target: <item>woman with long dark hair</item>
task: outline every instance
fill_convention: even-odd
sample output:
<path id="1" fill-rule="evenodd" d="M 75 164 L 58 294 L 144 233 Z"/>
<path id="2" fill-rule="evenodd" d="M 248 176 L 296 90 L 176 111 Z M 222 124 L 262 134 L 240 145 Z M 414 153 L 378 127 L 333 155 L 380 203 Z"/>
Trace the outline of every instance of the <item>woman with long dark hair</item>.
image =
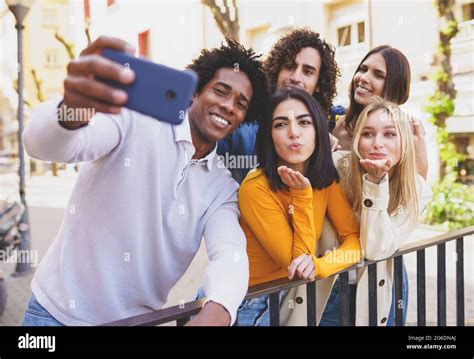
<path id="1" fill-rule="evenodd" d="M 356 122 L 362 111 L 373 96 L 378 96 L 397 105 L 402 105 L 408 100 L 410 92 L 411 71 L 408 60 L 401 51 L 388 45 L 381 45 L 368 52 L 357 67 L 349 87 L 349 93 L 350 103 L 344 115 L 339 118 L 332 133 L 339 141 L 342 150 L 350 151 Z M 428 168 L 426 145 L 424 138 L 424 130 L 417 119 L 411 118 L 413 133 L 414 133 L 417 173 L 426 179 Z"/>
<path id="2" fill-rule="evenodd" d="M 239 205 L 241 212 L 241 226 L 246 234 L 251 286 L 284 277 L 296 277 L 308 279 L 325 278 L 359 261 L 361 256 L 357 220 L 338 183 L 338 175 L 332 160 L 326 117 L 320 105 L 308 93 L 291 87 L 276 93 L 270 101 L 269 112 L 259 130 L 257 149 L 259 166 L 248 174 L 239 191 Z M 244 301 L 238 311 L 236 325 L 254 326 L 269 325 L 268 295 Z M 337 248 L 319 256 L 318 243 L 326 214 L 336 230 L 340 243 Z"/>

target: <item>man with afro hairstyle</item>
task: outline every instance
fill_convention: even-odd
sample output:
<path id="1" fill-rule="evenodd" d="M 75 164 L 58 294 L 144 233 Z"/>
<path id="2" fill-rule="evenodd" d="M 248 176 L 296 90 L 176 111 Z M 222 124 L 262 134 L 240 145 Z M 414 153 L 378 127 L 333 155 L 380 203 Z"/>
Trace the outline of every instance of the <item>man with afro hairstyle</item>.
<path id="1" fill-rule="evenodd" d="M 125 84 L 133 82 L 135 74 L 101 56 L 102 49 L 109 48 L 134 54 L 135 48 L 118 38 L 100 37 L 83 51 L 80 57 L 69 62 L 63 99 L 41 103 L 33 112 L 29 125 L 23 134 L 26 150 L 34 158 L 49 161 L 71 163 L 84 162 L 73 191 L 60 230 L 36 272 L 31 285 L 33 294 L 25 314 L 23 326 L 98 325 L 136 316 L 162 308 L 171 289 L 187 270 L 204 237 L 209 259 L 207 274 L 204 284 L 207 300 L 202 309 L 188 324 L 193 325 L 231 325 L 235 320 L 237 309 L 247 292 L 248 280 L 248 264 L 245 237 L 238 220 L 237 184 L 216 154 L 217 141 L 226 137 L 250 116 L 257 119 L 266 101 L 267 85 L 262 66 L 257 56 L 234 41 L 215 49 L 205 51 L 188 66 L 199 74 L 199 84 L 185 119 L 180 125 L 172 125 L 124 108 L 127 94 L 96 80 L 96 76 Z M 73 121 L 63 121 L 58 116 L 58 105 L 65 111 L 88 108 L 97 112 L 89 119 L 75 117 Z"/>
<path id="2" fill-rule="evenodd" d="M 296 28 L 283 36 L 274 44 L 264 64 L 264 68 L 269 79 L 271 93 L 275 92 L 278 88 L 291 87 L 297 87 L 312 95 L 324 109 L 329 118 L 332 108 L 332 102 L 336 95 L 336 83 L 339 72 L 335 59 L 335 53 L 333 47 L 321 38 L 319 34 L 307 28 Z M 253 157 L 256 153 L 256 139 L 260 117 L 256 117 L 253 121 L 245 123 L 228 137 L 219 142 L 218 154 L 227 159 L 235 157 Z M 241 183 L 248 172 L 253 167 L 242 167 L 234 168 L 230 167 L 231 174 L 237 182 Z M 337 147 L 337 139 L 331 136 L 331 143 L 334 151 Z"/>

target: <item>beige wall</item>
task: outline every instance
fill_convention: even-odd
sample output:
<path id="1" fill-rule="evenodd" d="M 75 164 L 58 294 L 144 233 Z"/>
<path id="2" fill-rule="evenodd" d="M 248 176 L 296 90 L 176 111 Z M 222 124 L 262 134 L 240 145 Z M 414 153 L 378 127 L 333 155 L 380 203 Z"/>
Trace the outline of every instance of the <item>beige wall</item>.
<path id="1" fill-rule="evenodd" d="M 404 109 L 426 122 L 427 115 L 422 111 L 427 98 L 434 90 L 433 83 L 425 79 L 430 70 L 430 63 L 437 44 L 437 16 L 432 0 L 398 1 L 390 0 L 310 1 L 239 0 L 241 40 L 246 46 L 254 46 L 256 52 L 266 54 L 276 40 L 292 26 L 309 26 L 336 47 L 336 58 L 342 74 L 338 87 L 337 104 L 348 105 L 348 86 L 357 65 L 369 49 L 382 44 L 388 44 L 400 49 L 410 61 L 412 72 L 411 95 Z M 223 40 L 209 9 L 197 0 L 165 0 L 147 1 L 117 0 L 117 4 L 107 8 L 106 1 L 91 0 L 91 34 L 94 39 L 103 34 L 118 36 L 138 46 L 138 34 L 146 29 L 151 31 L 150 48 L 151 58 L 155 61 L 181 69 L 200 53 L 200 49 L 218 46 Z M 35 67 L 44 82 L 43 86 L 47 97 L 61 93 L 66 64 L 68 59 L 62 46 L 54 38 L 54 28 L 44 26 L 42 11 L 46 8 L 58 9 L 58 25 L 62 35 L 76 44 L 76 55 L 86 46 L 84 31 L 83 0 L 38 0 L 28 16 L 25 37 L 25 96 L 31 100 L 35 98 L 35 89 L 29 70 Z M 468 125 L 474 121 L 474 71 L 474 22 L 461 24 L 462 32 L 453 42 L 452 64 L 456 75 L 454 79 L 458 92 L 456 103 L 456 116 L 464 118 L 464 125 L 459 123 L 453 124 L 457 131 L 474 132 Z M 1 102 L 4 109 L 9 103 L 12 111 L 15 107 L 16 96 L 8 86 L 16 75 L 14 70 L 15 62 L 16 34 L 13 29 L 13 17 L 9 14 L 0 19 L 1 58 L 9 58 L 0 63 Z M 347 48 L 337 48 L 337 27 L 365 21 L 365 42 Z M 44 53 L 46 49 L 56 49 L 58 53 L 58 67 L 44 66 Z M 430 153 L 431 179 L 437 176 L 437 151 Z M 436 148 L 434 141 L 434 128 L 426 124 L 430 148 Z M 461 5 L 469 0 L 459 0 L 456 11 L 459 19 L 461 14 Z M 5 6 L 1 1 L 0 12 Z"/>
<path id="2" fill-rule="evenodd" d="M 91 4 L 92 33 L 94 38 L 103 35 L 111 35 L 122 38 L 138 47 L 138 34 L 146 30 L 150 30 L 150 55 L 153 60 L 177 68 L 182 68 L 189 63 L 192 58 L 196 57 L 204 46 L 216 46 L 223 38 L 213 23 L 212 14 L 197 1 L 159 1 L 155 2 L 139 1 L 121 1 L 107 9 L 105 1 Z"/>
<path id="3" fill-rule="evenodd" d="M 43 93 L 46 99 L 60 95 L 62 91 L 62 83 L 64 79 L 66 65 L 69 60 L 63 47 L 54 37 L 56 29 L 68 39 L 72 39 L 70 34 L 74 28 L 71 22 L 68 0 L 37 0 L 33 5 L 24 21 L 23 42 L 23 57 L 24 99 L 30 103 L 33 107 L 39 102 L 37 98 L 37 90 L 31 74 L 31 69 L 35 69 L 39 78 L 42 82 Z M 3 146 L 11 153 L 17 153 L 17 135 L 18 123 L 16 115 L 18 100 L 17 94 L 13 89 L 13 81 L 17 79 L 16 65 L 17 61 L 17 34 L 13 15 L 9 12 L 5 12 L 6 8 L 4 2 L 0 2 L 0 14 L 5 14 L 0 19 L 0 107 L 3 125 L 0 134 L 3 139 Z M 56 51 L 58 63 L 54 66 L 47 66 L 45 62 L 45 52 L 48 48 L 52 51 Z M 55 20 L 53 26 L 45 26 L 45 10 L 56 11 Z M 26 125 L 30 112 L 30 108 L 24 107 L 24 120 Z"/>

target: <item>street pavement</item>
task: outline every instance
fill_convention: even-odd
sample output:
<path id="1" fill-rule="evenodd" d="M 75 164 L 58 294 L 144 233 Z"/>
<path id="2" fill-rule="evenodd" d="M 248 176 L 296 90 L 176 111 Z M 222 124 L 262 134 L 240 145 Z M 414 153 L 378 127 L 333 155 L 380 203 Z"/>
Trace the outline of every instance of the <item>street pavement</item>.
<path id="1" fill-rule="evenodd" d="M 60 172 L 60 177 L 55 177 L 48 175 L 31 177 L 27 179 L 27 201 L 29 208 L 32 244 L 32 249 L 37 250 L 39 261 L 43 257 L 54 238 L 60 226 L 63 214 L 76 178 L 76 173 L 71 170 Z M 11 276 L 15 269 L 15 263 L 0 263 L 0 270 L 4 272 L 8 296 L 5 313 L 0 318 L 0 326 L 16 326 L 21 324 L 25 308 L 31 295 L 30 283 L 34 273 L 34 267 L 31 273 L 18 277 Z M 185 274 L 170 293 L 165 307 L 176 305 L 193 300 L 198 289 L 204 277 L 208 260 L 204 244 L 202 246 Z M 437 325 L 437 309 L 436 248 L 426 249 L 426 298 L 427 326 Z M 474 239 L 472 236 L 464 240 L 465 286 L 465 306 L 466 320 L 469 325 L 474 325 L 474 260 Z M 447 296 L 447 325 L 456 325 L 455 284 L 455 257 L 454 242 L 447 244 L 446 252 Z M 407 321 L 407 325 L 416 325 L 416 254 L 404 255 L 405 264 L 409 275 L 410 289 Z M 0 199 L 9 198 L 14 201 L 17 191 L 17 176 L 13 174 L 0 175 Z M 420 226 L 408 240 L 417 240 L 441 234 L 425 226 Z"/>

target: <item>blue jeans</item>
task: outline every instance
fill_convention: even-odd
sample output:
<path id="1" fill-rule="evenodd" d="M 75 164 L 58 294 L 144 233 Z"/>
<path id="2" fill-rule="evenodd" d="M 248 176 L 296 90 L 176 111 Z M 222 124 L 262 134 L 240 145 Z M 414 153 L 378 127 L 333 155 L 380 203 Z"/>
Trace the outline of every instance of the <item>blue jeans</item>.
<path id="1" fill-rule="evenodd" d="M 22 326 L 65 326 L 58 321 L 43 307 L 41 305 L 36 299 L 34 295 L 32 294 L 26 310 L 22 324 Z"/>
<path id="2" fill-rule="evenodd" d="M 405 265 L 403 265 L 402 284 L 402 289 L 403 311 L 403 325 L 405 325 L 406 321 L 408 305 L 409 288 L 408 281 L 408 275 L 406 270 Z M 392 304 L 390 310 L 389 316 L 387 322 L 387 326 L 395 326 L 395 285 L 392 288 Z"/>
<path id="3" fill-rule="evenodd" d="M 319 326 L 341 326 L 340 313 L 340 291 L 339 279 L 336 279 L 330 294 L 328 298 L 326 306 L 319 322 Z M 356 285 L 350 284 L 349 287 L 350 313 L 351 317 L 350 320 L 350 324 L 353 325 L 355 324 L 355 305 Z"/>
<path id="4" fill-rule="evenodd" d="M 270 326 L 269 295 L 263 295 L 255 298 L 244 300 L 239 307 L 237 313 L 237 318 L 234 326 Z M 279 292 L 280 304 L 288 290 L 283 290 Z"/>
<path id="5" fill-rule="evenodd" d="M 243 301 L 239 307 L 237 313 L 237 318 L 234 326 L 270 326 L 269 309 L 269 295 L 264 295 L 262 296 Z"/>
<path id="6" fill-rule="evenodd" d="M 333 288 L 328 299 L 327 303 L 319 324 L 321 326 L 340 326 L 340 305 L 339 284 L 339 280 L 337 279 L 334 284 Z M 407 313 L 409 292 L 408 285 L 408 277 L 405 265 L 403 265 L 402 287 L 403 311 L 403 322 L 405 326 Z M 355 314 L 355 297 L 356 285 L 349 285 L 351 313 L 351 325 L 355 325 L 355 319 L 353 315 Z M 392 302 L 389 315 L 386 326 L 394 326 L 395 324 L 394 316 L 395 310 L 395 288 L 393 285 L 392 290 Z"/>
<path id="7" fill-rule="evenodd" d="M 234 326 L 270 326 L 269 305 L 269 295 L 263 295 L 255 298 L 243 300 L 239 307 L 237 311 L 237 317 Z M 201 287 L 198 292 L 196 300 L 206 296 Z M 284 290 L 279 292 L 280 302 L 286 293 L 287 290 Z"/>

